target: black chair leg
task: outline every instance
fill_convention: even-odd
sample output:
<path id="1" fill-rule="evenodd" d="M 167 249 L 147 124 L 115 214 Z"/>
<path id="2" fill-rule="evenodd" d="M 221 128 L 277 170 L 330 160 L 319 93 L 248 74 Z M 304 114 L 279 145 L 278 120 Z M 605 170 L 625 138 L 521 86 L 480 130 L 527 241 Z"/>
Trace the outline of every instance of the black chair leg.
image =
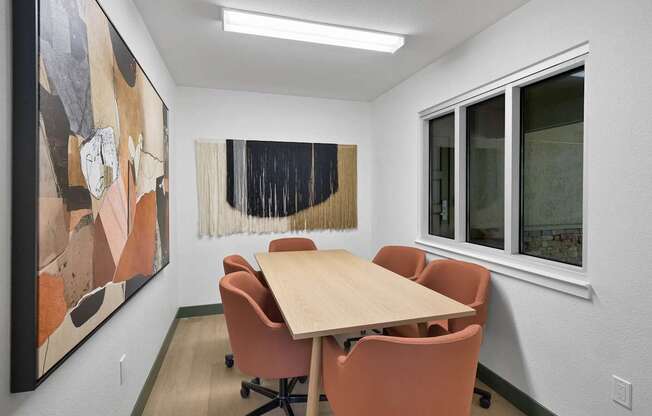
<path id="1" fill-rule="evenodd" d="M 278 399 L 278 392 L 275 391 L 260 385 L 260 384 L 252 382 L 243 381 L 241 384 L 241 397 L 245 398 L 249 397 L 250 390 L 252 390 L 271 399 Z"/>
<path id="2" fill-rule="evenodd" d="M 263 405 L 249 413 L 245 416 L 260 416 L 273 410 L 280 406 L 279 405 L 278 399 L 275 399 Z"/>
<path id="3" fill-rule="evenodd" d="M 474 394 L 476 394 L 480 396 L 480 398 L 479 402 L 481 407 L 485 409 L 486 409 L 490 408 L 491 404 L 491 400 L 492 396 L 490 392 L 486 391 L 486 390 L 475 387 L 474 390 Z"/>
<path id="4" fill-rule="evenodd" d="M 289 403 L 288 402 L 284 402 L 282 407 L 286 415 L 287 416 L 294 416 L 294 413 Z"/>
<path id="5" fill-rule="evenodd" d="M 288 398 L 289 403 L 306 403 L 307 401 L 307 395 L 290 395 Z M 323 394 L 321 394 L 319 400 L 320 402 L 327 401 L 328 401 L 327 396 Z"/>
<path id="6" fill-rule="evenodd" d="M 290 380 L 287 390 L 287 394 L 290 395 L 294 389 L 298 381 L 298 378 L 294 378 Z"/>

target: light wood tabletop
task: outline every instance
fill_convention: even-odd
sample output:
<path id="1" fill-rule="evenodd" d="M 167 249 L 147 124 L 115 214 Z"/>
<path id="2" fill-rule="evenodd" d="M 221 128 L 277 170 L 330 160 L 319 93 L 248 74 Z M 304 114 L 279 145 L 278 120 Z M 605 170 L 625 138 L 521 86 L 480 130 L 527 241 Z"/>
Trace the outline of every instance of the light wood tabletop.
<path id="1" fill-rule="evenodd" d="M 321 337 L 358 331 L 367 329 L 382 328 L 411 323 L 421 324 L 422 333 L 427 321 L 472 316 L 476 311 L 471 308 L 344 250 L 319 250 L 315 251 L 258 253 L 256 258 L 294 339 L 313 338 L 307 416 L 317 415 L 321 362 Z"/>

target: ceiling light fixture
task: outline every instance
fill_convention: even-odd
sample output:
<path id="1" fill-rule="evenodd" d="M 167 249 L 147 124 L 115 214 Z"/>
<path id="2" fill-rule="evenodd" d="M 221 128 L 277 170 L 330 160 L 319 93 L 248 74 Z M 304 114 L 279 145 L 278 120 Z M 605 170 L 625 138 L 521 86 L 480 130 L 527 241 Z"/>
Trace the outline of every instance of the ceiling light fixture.
<path id="1" fill-rule="evenodd" d="M 392 34 L 304 21 L 282 17 L 225 8 L 223 12 L 223 29 L 227 32 L 234 32 L 323 44 L 393 53 L 404 45 L 404 36 Z"/>

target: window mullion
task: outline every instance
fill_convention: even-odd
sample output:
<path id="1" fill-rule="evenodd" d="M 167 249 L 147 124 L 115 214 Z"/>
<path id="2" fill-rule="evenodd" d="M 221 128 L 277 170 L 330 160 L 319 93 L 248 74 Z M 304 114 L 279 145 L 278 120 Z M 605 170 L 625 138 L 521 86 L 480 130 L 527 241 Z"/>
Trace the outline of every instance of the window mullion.
<path id="1" fill-rule="evenodd" d="M 462 242 L 466 242 L 466 224 L 467 220 L 466 209 L 466 111 L 465 107 L 455 107 L 455 241 Z"/>
<path id="2" fill-rule="evenodd" d="M 505 252 L 509 254 L 517 254 L 519 251 L 519 230 L 520 198 L 519 176 L 520 156 L 520 88 L 508 85 L 505 92 L 505 210 Z"/>

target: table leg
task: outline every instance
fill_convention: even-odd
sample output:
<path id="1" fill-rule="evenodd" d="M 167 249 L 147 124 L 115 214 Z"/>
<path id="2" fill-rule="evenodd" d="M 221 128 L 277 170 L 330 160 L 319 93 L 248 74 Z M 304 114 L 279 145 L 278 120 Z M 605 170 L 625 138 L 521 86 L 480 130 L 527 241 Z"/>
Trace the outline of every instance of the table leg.
<path id="1" fill-rule="evenodd" d="M 422 337 L 427 337 L 428 333 L 428 326 L 427 322 L 423 322 L 418 324 L 419 336 Z"/>
<path id="2" fill-rule="evenodd" d="M 309 380 L 308 390 L 307 409 L 306 416 L 317 416 L 319 412 L 321 378 L 322 358 L 322 337 L 315 337 L 313 340 L 311 358 Z"/>

